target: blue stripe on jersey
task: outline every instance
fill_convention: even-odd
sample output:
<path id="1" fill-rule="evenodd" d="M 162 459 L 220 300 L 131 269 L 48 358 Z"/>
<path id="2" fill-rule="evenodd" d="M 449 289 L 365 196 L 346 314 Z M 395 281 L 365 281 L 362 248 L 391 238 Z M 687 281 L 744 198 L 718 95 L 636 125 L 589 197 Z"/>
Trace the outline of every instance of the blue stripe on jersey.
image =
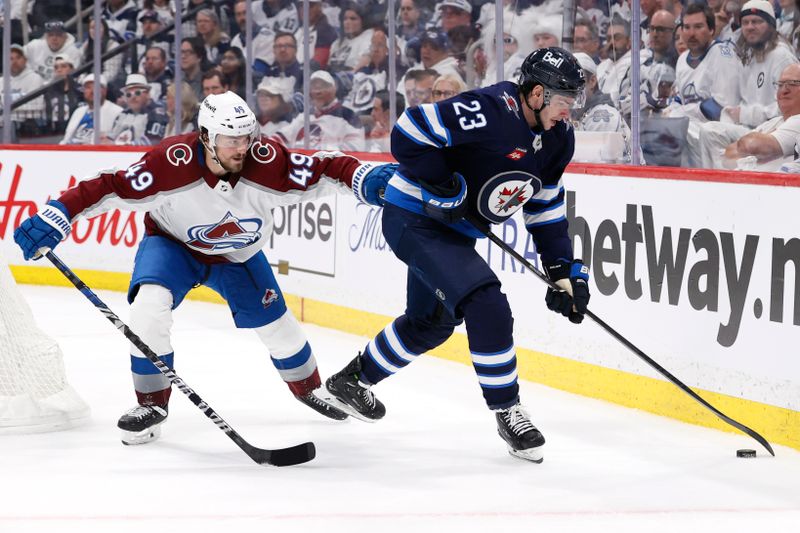
<path id="1" fill-rule="evenodd" d="M 442 148 L 443 144 L 431 130 L 432 129 L 428 122 L 424 114 L 421 110 L 413 108 L 404 112 L 404 116 L 407 117 L 410 124 L 414 128 L 437 148 Z M 415 115 L 419 115 L 420 116 L 415 118 Z M 424 128 L 421 124 L 425 124 Z"/>
<path id="2" fill-rule="evenodd" d="M 565 221 L 567 217 L 562 216 L 557 218 L 549 220 L 543 220 L 545 221 L 527 223 L 525 224 L 526 228 L 531 228 L 551 224 L 558 222 Z"/>
<path id="3" fill-rule="evenodd" d="M 440 115 L 436 111 L 436 104 L 423 104 L 419 106 L 420 113 L 428 128 L 430 133 L 443 143 L 443 147 L 448 145 L 448 132 L 442 123 Z"/>
<path id="4" fill-rule="evenodd" d="M 275 357 L 271 357 L 273 364 L 277 369 L 282 370 L 292 369 L 300 367 L 306 363 L 310 359 L 312 352 L 309 344 L 307 341 L 302 349 L 295 354 L 285 358 L 277 359 Z"/>
<path id="5" fill-rule="evenodd" d="M 449 129 L 445 126 L 441 116 L 440 110 L 438 105 L 433 105 L 436 112 L 437 118 L 443 129 L 445 130 L 447 139 L 447 146 L 452 146 L 452 136 Z"/>
<path id="6" fill-rule="evenodd" d="M 405 111 L 401 116 L 396 123 L 395 126 L 403 135 L 418 145 L 425 146 L 439 147 L 439 145 L 432 140 L 420 130 L 419 126 L 407 115 L 408 111 Z"/>
<path id="7" fill-rule="evenodd" d="M 149 359 L 141 357 L 136 357 L 131 354 L 131 369 L 132 373 L 142 375 L 150 375 L 161 374 L 161 372 Z M 171 369 L 173 368 L 174 358 L 174 352 L 158 357 L 158 358 Z"/>

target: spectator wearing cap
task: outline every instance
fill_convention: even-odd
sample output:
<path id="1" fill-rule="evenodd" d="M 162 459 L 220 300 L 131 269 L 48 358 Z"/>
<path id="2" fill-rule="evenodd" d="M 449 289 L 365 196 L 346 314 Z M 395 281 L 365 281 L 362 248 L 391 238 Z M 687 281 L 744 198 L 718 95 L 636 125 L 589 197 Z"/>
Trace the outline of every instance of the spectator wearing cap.
<path id="1" fill-rule="evenodd" d="M 429 30 L 424 32 L 420 40 L 420 63 L 422 68 L 436 71 L 439 75 L 450 74 L 461 77 L 457 60 L 450 52 L 450 45 L 449 40 L 445 34 L 439 31 L 433 30 Z"/>
<path id="2" fill-rule="evenodd" d="M 362 9 L 353 2 L 341 10 L 341 35 L 332 45 L 327 69 L 334 72 L 345 71 L 353 71 L 357 65 L 363 61 L 363 57 L 369 54 L 373 29 L 365 27 L 365 20 Z"/>
<path id="3" fill-rule="evenodd" d="M 10 48 L 11 99 L 12 102 L 42 87 L 44 83 L 42 79 L 28 64 L 24 48 L 17 44 L 12 44 Z M 37 133 L 33 120 L 44 118 L 45 103 L 43 97 L 33 100 L 15 109 L 10 116 L 15 123 L 15 127 L 20 128 L 27 122 L 22 133 L 30 134 Z M 2 87 L 0 87 L 0 96 L 2 96 Z"/>
<path id="4" fill-rule="evenodd" d="M 125 84 L 121 90 L 127 107 L 116 117 L 109 135 L 101 137 L 101 144 L 132 145 L 148 145 L 158 143 L 164 136 L 168 119 L 164 106 L 159 105 L 150 98 L 150 87 L 144 75 L 135 73 L 127 76 Z"/>
<path id="5" fill-rule="evenodd" d="M 610 96 L 598 90 L 597 71 L 597 66 L 592 58 L 587 53 L 577 52 L 573 54 L 580 64 L 586 78 L 585 91 L 585 104 L 579 109 L 573 109 L 571 118 L 576 130 L 595 132 L 617 132 L 621 133 L 625 143 L 627 154 L 630 154 L 631 132 L 620 111 L 614 106 Z"/>
<path id="6" fill-rule="evenodd" d="M 472 15 L 473 7 L 469 0 L 444 0 L 439 3 L 437 8 L 440 13 L 440 18 L 438 27 L 445 33 L 458 26 L 469 26 L 472 22 Z"/>
<path id="7" fill-rule="evenodd" d="M 133 0 L 107 0 L 104 8 L 101 14 L 101 18 L 106 22 L 109 30 L 124 40 L 134 37 L 137 27 L 137 20 L 138 8 L 136 4 Z"/>
<path id="8" fill-rule="evenodd" d="M 260 126 L 261 135 L 271 136 L 288 127 L 296 115 L 292 100 L 292 96 L 294 92 L 294 84 L 291 78 L 271 77 L 264 77 L 256 89 L 256 116 Z"/>
<path id="9" fill-rule="evenodd" d="M 229 88 L 221 72 L 217 69 L 211 69 L 202 74 L 202 93 L 204 98 L 211 94 L 218 95 L 227 92 Z"/>
<path id="10" fill-rule="evenodd" d="M 167 87 L 166 96 L 166 110 L 168 121 L 164 136 L 165 138 L 181 134 L 192 132 L 196 130 L 196 118 L 199 106 L 198 100 L 191 87 L 185 82 L 181 82 L 181 99 L 182 111 L 180 115 L 180 127 L 176 127 L 177 121 L 175 115 L 175 91 L 176 86 L 173 82 Z"/>
<path id="11" fill-rule="evenodd" d="M 73 65 L 79 63 L 79 51 L 76 46 L 74 37 L 65 30 L 62 21 L 50 21 L 45 24 L 45 33 L 42 38 L 31 40 L 25 47 L 24 54 L 31 68 L 48 84 L 53 78 L 53 64 L 55 56 L 63 56 L 72 58 Z"/>
<path id="12" fill-rule="evenodd" d="M 309 49 L 312 53 L 312 59 L 324 69 L 327 68 L 331 47 L 338 38 L 336 30 L 330 23 L 324 11 L 321 0 L 309 0 Z M 303 43 L 305 38 L 304 28 L 301 25 L 294 33 L 297 43 Z M 298 61 L 304 63 L 303 46 L 298 46 Z M 302 3 L 298 1 L 298 7 L 297 11 L 302 22 Z"/>
<path id="13" fill-rule="evenodd" d="M 769 119 L 780 115 L 774 92 L 774 86 L 785 67 L 797 61 L 795 53 L 777 32 L 774 10 L 770 2 L 766 0 L 750 0 L 741 7 L 741 34 L 736 44 L 738 54 L 743 66 L 742 72 L 738 79 L 741 104 L 729 106 L 722 110 L 723 120 L 732 122 L 741 126 L 738 134 L 731 129 L 733 135 L 739 135 Z"/>
<path id="14" fill-rule="evenodd" d="M 230 48 L 230 37 L 221 29 L 219 15 L 212 9 L 202 9 L 197 13 L 195 18 L 197 31 L 197 35 L 203 39 L 207 58 L 210 63 L 219 64 L 223 53 Z"/>
<path id="15" fill-rule="evenodd" d="M 75 67 L 70 58 L 62 56 L 56 56 L 54 62 L 54 80 L 59 79 L 63 81 L 50 87 L 45 95 L 46 116 L 50 117 L 51 132 L 63 134 L 70 117 L 80 102 L 79 95 L 72 73 Z"/>
<path id="16" fill-rule="evenodd" d="M 94 103 L 93 99 L 94 81 L 94 75 L 90 73 L 82 78 L 82 89 L 85 103 L 77 107 L 71 116 L 60 144 L 70 144 L 89 145 L 94 143 Z M 101 73 L 100 78 L 101 89 L 100 94 L 101 105 L 100 120 L 100 133 L 101 137 L 108 135 L 117 116 L 122 112 L 122 108 L 116 104 L 107 100 L 107 81 Z"/>
<path id="17" fill-rule="evenodd" d="M 124 81 L 125 72 L 123 66 L 124 54 L 119 54 L 108 59 L 102 63 L 102 72 L 112 87 L 119 87 Z M 89 22 L 87 36 L 81 47 L 81 55 L 83 63 L 88 63 L 94 61 L 94 49 L 95 21 L 92 17 Z M 110 31 L 108 26 L 106 20 L 101 18 L 100 22 L 101 44 L 100 43 L 101 54 L 108 52 L 119 44 L 110 36 Z"/>
<path id="18" fill-rule="evenodd" d="M 700 133 L 700 148 L 703 168 L 735 168 L 739 159 L 751 156 L 755 157 L 759 165 L 758 170 L 768 171 L 777 169 L 781 164 L 794 159 L 795 146 L 800 138 L 800 64 L 794 63 L 785 67 L 773 88 L 776 92 L 776 99 L 781 115 L 768 120 L 732 141 L 727 134 L 714 127 L 716 123 L 704 125 Z"/>
<path id="19" fill-rule="evenodd" d="M 155 46 L 163 49 L 165 53 L 165 60 L 169 60 L 171 51 L 172 39 L 167 35 L 158 33 L 163 31 L 166 26 L 163 19 L 158 11 L 152 9 L 141 11 L 138 19 L 139 23 L 139 27 L 136 34 L 141 37 L 142 41 L 137 45 L 137 54 L 140 60 L 140 71 L 143 67 L 144 55 L 149 48 Z"/>
<path id="20" fill-rule="evenodd" d="M 331 74 L 323 70 L 318 70 L 311 75 L 310 82 L 311 115 L 309 130 L 305 129 L 303 114 L 297 116 L 290 125 L 280 131 L 288 147 L 302 148 L 307 138 L 309 148 L 320 150 L 364 151 L 364 131 L 358 118 L 353 111 L 343 106 L 340 100 L 336 97 L 337 89 L 336 84 Z"/>
<path id="21" fill-rule="evenodd" d="M 163 104 L 167 87 L 172 81 L 172 73 L 167 66 L 167 54 L 164 49 L 159 46 L 150 46 L 146 51 L 143 58 L 143 66 L 142 70 L 151 89 L 150 94 L 151 99 L 155 101 Z"/>
<path id="22" fill-rule="evenodd" d="M 293 83 L 294 91 L 298 92 L 302 92 L 303 82 L 303 67 L 299 62 L 297 58 L 298 52 L 298 44 L 293 33 L 277 33 L 273 41 L 273 47 L 275 62 L 269 66 L 262 61 L 256 60 L 253 69 L 265 76 L 263 77 L 278 78 L 293 78 Z"/>

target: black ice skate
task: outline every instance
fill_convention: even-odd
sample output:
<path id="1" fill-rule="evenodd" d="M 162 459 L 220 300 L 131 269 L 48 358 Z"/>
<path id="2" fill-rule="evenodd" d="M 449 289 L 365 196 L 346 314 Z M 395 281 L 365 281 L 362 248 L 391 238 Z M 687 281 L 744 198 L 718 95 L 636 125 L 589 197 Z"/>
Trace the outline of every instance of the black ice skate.
<path id="1" fill-rule="evenodd" d="M 544 437 L 531 422 L 529 416 L 519 403 L 509 408 L 495 411 L 499 434 L 507 444 L 510 455 L 537 463 L 541 463 L 543 459 L 542 449 L 545 442 Z"/>
<path id="2" fill-rule="evenodd" d="M 370 390 L 370 386 L 362 383 L 359 379 L 359 373 L 361 369 L 360 354 L 342 370 L 328 378 L 326 382 L 326 388 L 333 397 L 334 404 L 348 414 L 365 422 L 373 422 L 383 417 L 386 411 L 384 406 Z"/>
<path id="3" fill-rule="evenodd" d="M 161 432 L 161 426 L 166 420 L 168 413 L 168 409 L 166 405 L 160 406 L 144 406 L 138 405 L 125 413 L 119 420 L 117 425 L 121 430 L 121 439 L 124 445 L 135 445 L 148 443 L 158 438 Z"/>
<path id="4" fill-rule="evenodd" d="M 347 418 L 348 414 L 333 405 L 334 400 L 324 387 L 320 387 L 311 391 L 305 395 L 301 396 L 295 396 L 299 401 L 321 414 L 334 420 L 343 420 Z"/>

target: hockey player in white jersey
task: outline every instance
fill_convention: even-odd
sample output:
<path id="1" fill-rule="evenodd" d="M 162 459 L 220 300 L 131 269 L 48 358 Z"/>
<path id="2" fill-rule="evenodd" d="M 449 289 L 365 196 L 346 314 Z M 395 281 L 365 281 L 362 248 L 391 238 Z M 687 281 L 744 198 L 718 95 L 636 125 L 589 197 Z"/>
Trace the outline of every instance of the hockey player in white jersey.
<path id="1" fill-rule="evenodd" d="M 377 203 L 377 188 L 389 179 L 396 165 L 371 166 L 339 152 L 319 152 L 313 156 L 289 152 L 280 144 L 259 136 L 256 118 L 245 102 L 231 91 L 220 95 L 210 95 L 202 102 L 198 120 L 199 132 L 170 137 L 144 155 L 140 161 L 123 170 L 104 172 L 79 184 L 48 203 L 43 212 L 25 220 L 13 235 L 27 259 L 36 258 L 41 248 L 52 249 L 69 234 L 72 221 L 78 217 L 92 217 L 113 208 L 145 211 L 145 236 L 138 247 L 128 297 L 131 304 L 130 327 L 171 368 L 174 354 L 170 339 L 172 312 L 195 285 L 207 285 L 226 299 L 237 327 L 252 329 L 269 350 L 274 365 L 297 399 L 320 413 L 336 420 L 347 416 L 329 404 L 323 394 L 316 361 L 306 337 L 289 310 L 261 247 L 269 240 L 273 227 L 272 208 L 318 197 L 338 189 L 351 190 L 360 199 Z M 171 384 L 137 348 L 131 346 L 131 366 L 138 404 L 122 416 L 118 423 L 125 444 L 140 444 L 156 439 L 167 416 Z"/>
<path id="2" fill-rule="evenodd" d="M 677 63 L 675 85 L 676 99 L 662 115 L 673 117 L 689 117 L 688 144 L 688 163 L 692 166 L 700 165 L 699 140 L 700 125 L 710 120 L 718 121 L 723 107 L 737 105 L 739 101 L 738 79 L 741 75 L 741 64 L 731 43 L 712 39 L 715 28 L 715 17 L 713 12 L 707 5 L 692 4 L 687 7 L 682 20 L 682 36 L 688 47 L 680 56 Z"/>

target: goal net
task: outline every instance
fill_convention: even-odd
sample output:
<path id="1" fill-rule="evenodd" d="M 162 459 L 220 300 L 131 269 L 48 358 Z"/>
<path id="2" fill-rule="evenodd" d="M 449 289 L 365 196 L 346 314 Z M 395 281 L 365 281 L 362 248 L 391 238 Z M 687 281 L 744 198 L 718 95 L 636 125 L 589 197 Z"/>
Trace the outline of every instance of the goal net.
<path id="1" fill-rule="evenodd" d="M 71 427 L 89 418 L 89 408 L 67 382 L 62 353 L 58 344 L 36 326 L 30 308 L 23 298 L 4 258 L 0 255 L 0 433 L 21 433 L 58 430 Z"/>

